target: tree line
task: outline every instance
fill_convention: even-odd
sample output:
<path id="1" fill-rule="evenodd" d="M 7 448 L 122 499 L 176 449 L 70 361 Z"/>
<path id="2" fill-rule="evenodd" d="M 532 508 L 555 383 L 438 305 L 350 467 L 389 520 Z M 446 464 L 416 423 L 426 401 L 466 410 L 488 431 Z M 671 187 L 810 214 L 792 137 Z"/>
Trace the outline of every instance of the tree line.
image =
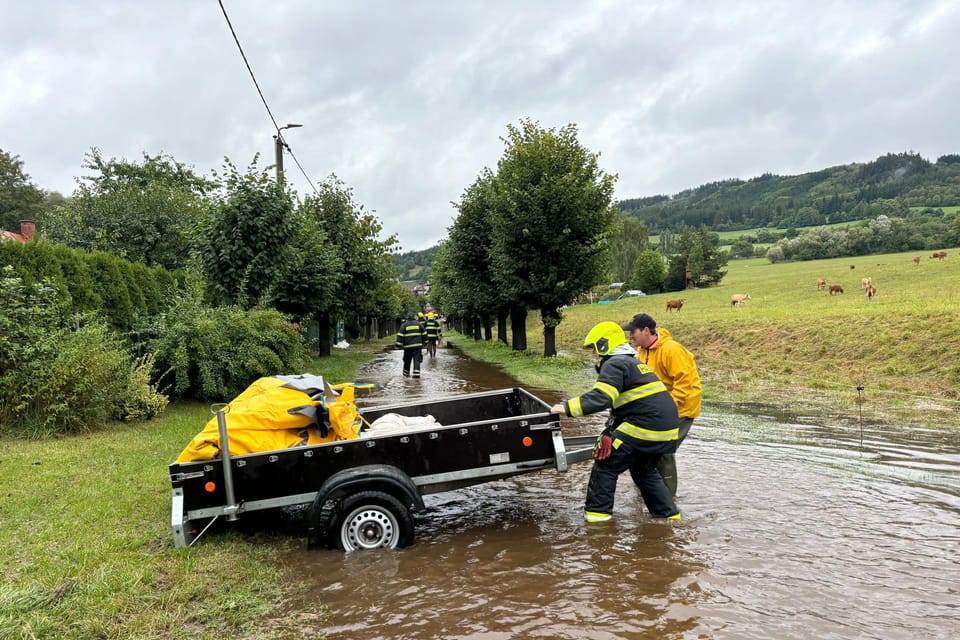
<path id="1" fill-rule="evenodd" d="M 530 120 L 522 120 L 519 125 L 508 125 L 504 151 L 494 171 L 486 167 L 456 202 L 458 214 L 446 240 L 440 244 L 432 269 L 432 301 L 474 338 L 491 340 L 494 320 L 497 326 L 498 340 L 508 344 L 507 327 L 511 327 L 513 350 L 526 350 L 526 319 L 529 311 L 538 311 L 543 327 L 545 357 L 556 355 L 555 330 L 563 318 L 563 308 L 584 294 L 618 277 L 652 290 L 676 289 L 719 282 L 726 259 L 708 242 L 706 229 L 685 228 L 667 239 L 669 254 L 650 249 L 646 226 L 619 215 L 612 197 L 616 177 L 599 168 L 598 155 L 579 144 L 576 125 L 547 129 Z"/>
<path id="2" fill-rule="evenodd" d="M 37 238 L 28 244 L 4 243 L 0 306 L 0 326 L 8 328 L 0 342 L 0 417 L 5 428 L 31 433 L 73 429 L 81 415 L 86 423 L 127 416 L 147 417 L 160 407 L 159 393 L 209 400 L 230 399 L 257 377 L 295 371 L 308 365 L 307 326 L 319 326 L 315 348 L 320 355 L 329 355 L 336 321 L 346 328 L 348 338 L 385 333 L 398 316 L 417 304 L 411 292 L 399 284 L 393 264 L 396 237 L 381 238 L 382 225 L 376 216 L 354 201 L 352 190 L 333 174 L 302 198 L 253 164 L 241 171 L 227 159 L 222 170 L 207 177 L 165 155 L 144 155 L 140 162 L 106 158 L 93 148 L 83 162 L 85 173 L 71 197 L 54 199 L 31 183 L 19 158 L 0 150 L 0 214 L 4 227 L 16 229 L 12 220 L 31 219 L 37 223 Z M 88 384 L 97 375 L 87 366 L 70 373 L 63 363 L 65 355 L 81 353 L 111 361 L 110 376 L 117 384 Z M 79 406 L 80 397 L 97 405 L 86 412 L 70 412 L 67 399 Z M 136 397 L 147 398 L 146 409 L 123 410 Z M 91 388 L 112 389 L 110 393 L 88 393 Z"/>
<path id="3" fill-rule="evenodd" d="M 747 180 L 732 179 L 714 182 L 669 196 L 664 195 L 620 200 L 619 210 L 644 222 L 653 234 L 677 229 L 682 225 L 696 227 L 705 226 L 717 232 L 764 227 L 782 228 L 804 227 L 875 218 L 880 215 L 890 215 L 890 202 L 905 210 L 920 207 L 960 206 L 960 154 L 941 155 L 934 164 L 914 153 L 885 154 L 869 163 L 853 163 L 793 176 L 781 176 L 769 173 Z"/>

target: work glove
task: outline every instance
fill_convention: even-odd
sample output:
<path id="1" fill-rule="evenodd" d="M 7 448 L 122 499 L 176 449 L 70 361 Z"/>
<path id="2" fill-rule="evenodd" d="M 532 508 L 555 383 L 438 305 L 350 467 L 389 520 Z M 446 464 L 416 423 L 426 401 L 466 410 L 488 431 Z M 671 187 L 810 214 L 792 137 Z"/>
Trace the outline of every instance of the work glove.
<path id="1" fill-rule="evenodd" d="M 612 453 L 612 437 L 604 432 L 598 439 L 592 456 L 598 461 L 606 460 Z"/>

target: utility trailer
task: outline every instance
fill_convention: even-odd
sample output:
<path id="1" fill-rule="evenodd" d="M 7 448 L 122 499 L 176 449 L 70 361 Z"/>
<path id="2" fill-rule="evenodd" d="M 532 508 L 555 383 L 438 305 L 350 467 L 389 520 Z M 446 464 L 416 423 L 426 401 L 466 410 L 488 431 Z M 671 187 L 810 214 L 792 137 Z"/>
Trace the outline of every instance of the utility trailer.
<path id="1" fill-rule="evenodd" d="M 382 547 L 405 547 L 414 543 L 413 513 L 424 510 L 423 496 L 546 469 L 566 470 L 570 464 L 592 458 L 595 436 L 563 437 L 558 415 L 548 413 L 550 406 L 521 387 L 454 396 L 431 401 L 366 408 L 360 411 L 368 424 L 389 413 L 411 418 L 433 416 L 437 424 L 378 434 L 374 428 L 357 439 L 230 457 L 228 446 L 223 447 L 220 459 L 171 464 L 172 504 L 171 523 L 176 547 L 191 547 L 217 520 L 236 521 L 245 513 L 292 508 L 305 511 L 309 543 L 348 550 Z M 220 419 L 221 441 L 227 442 L 225 420 Z"/>

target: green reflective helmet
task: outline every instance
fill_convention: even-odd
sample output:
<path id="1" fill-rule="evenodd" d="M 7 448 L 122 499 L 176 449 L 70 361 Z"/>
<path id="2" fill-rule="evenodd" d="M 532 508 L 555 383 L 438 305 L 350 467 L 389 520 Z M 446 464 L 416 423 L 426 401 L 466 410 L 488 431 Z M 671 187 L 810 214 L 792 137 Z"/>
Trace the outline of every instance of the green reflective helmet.
<path id="1" fill-rule="evenodd" d="M 603 356 L 609 355 L 616 347 L 627 342 L 624 331 L 617 323 L 606 321 L 598 324 L 591 329 L 587 335 L 583 344 L 584 348 L 593 348 L 598 355 Z"/>

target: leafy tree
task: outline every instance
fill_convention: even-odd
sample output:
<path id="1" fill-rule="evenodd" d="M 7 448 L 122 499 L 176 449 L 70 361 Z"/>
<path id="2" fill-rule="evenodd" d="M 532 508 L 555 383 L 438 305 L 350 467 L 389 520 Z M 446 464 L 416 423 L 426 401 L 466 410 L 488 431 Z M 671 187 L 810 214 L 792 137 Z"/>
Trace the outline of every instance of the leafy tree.
<path id="1" fill-rule="evenodd" d="M 363 206 L 354 202 L 352 190 L 333 174 L 318 186 L 318 195 L 306 198 L 301 206 L 303 214 L 315 221 L 317 226 L 322 229 L 342 266 L 342 276 L 334 282 L 335 288 L 332 292 L 331 305 L 317 315 L 320 326 L 320 356 L 330 355 L 332 318 L 336 314 L 353 324 L 355 331 L 359 331 L 360 323 L 368 317 L 383 317 L 384 289 L 389 290 L 391 281 L 396 279 L 392 249 L 397 243 L 395 235 L 380 241 L 382 223 L 371 213 L 365 212 Z"/>
<path id="2" fill-rule="evenodd" d="M 619 215 L 614 228 L 611 232 L 609 241 L 610 251 L 610 257 L 609 276 L 612 281 L 625 282 L 630 280 L 637 260 L 641 253 L 649 248 L 649 237 L 646 224 L 636 218 Z"/>
<path id="3" fill-rule="evenodd" d="M 663 257 L 656 251 L 647 249 L 638 256 L 635 261 L 632 276 L 629 281 L 631 289 L 639 289 L 647 293 L 657 293 L 663 289 L 666 272 L 666 268 Z"/>
<path id="4" fill-rule="evenodd" d="M 495 203 L 495 176 L 486 169 L 463 194 L 457 206 L 459 213 L 451 229 L 445 256 L 444 284 L 449 284 L 453 305 L 460 317 L 469 322 L 479 320 L 489 336 L 492 316 L 507 308 L 507 301 L 493 284 L 492 260 L 493 242 L 490 217 Z M 501 337 L 505 339 L 505 322 L 500 323 Z M 474 337 L 479 338 L 478 326 L 474 323 Z M 453 310 L 444 305 L 448 313 Z"/>
<path id="5" fill-rule="evenodd" d="M 142 163 L 114 159 L 106 160 L 95 147 L 86 155 L 83 167 L 95 172 L 80 179 L 73 197 L 62 205 L 44 213 L 42 217 L 44 234 L 47 238 L 73 247 L 110 252 L 132 261 L 172 269 L 183 268 L 187 263 L 197 226 L 203 217 L 207 207 L 206 194 L 214 189 L 216 183 L 196 175 L 193 170 L 165 155 L 151 156 L 144 154 Z"/>
<path id="6" fill-rule="evenodd" d="M 544 327 L 544 356 L 556 355 L 555 330 L 562 317 L 560 308 L 579 294 L 605 279 L 608 262 L 607 238 L 616 213 L 612 198 L 616 176 L 604 173 L 598 166 L 597 156 L 578 143 L 576 125 L 570 124 L 560 129 L 544 129 L 528 119 L 517 126 L 508 125 L 505 151 L 498 164 L 495 186 L 495 206 L 490 217 L 493 243 L 492 264 L 496 283 L 515 311 L 512 318 L 514 349 L 526 347 L 525 333 L 517 340 L 518 332 L 524 331 L 518 310 L 528 308 L 539 309 Z"/>
<path id="7" fill-rule="evenodd" d="M 23 171 L 23 161 L 17 156 L 0 149 L 0 229 L 19 232 L 19 221 L 24 219 L 35 220 L 41 210 L 44 199 L 44 193 L 30 181 L 30 176 Z"/>
<path id="8" fill-rule="evenodd" d="M 265 172 L 258 172 L 252 164 L 243 175 L 228 161 L 226 167 L 225 185 L 226 194 L 216 205 L 201 237 L 201 260 L 212 299 L 219 304 L 237 304 L 247 309 L 265 301 L 270 303 L 278 282 L 286 274 L 292 252 L 291 243 L 296 234 L 293 203 L 288 193 Z"/>

